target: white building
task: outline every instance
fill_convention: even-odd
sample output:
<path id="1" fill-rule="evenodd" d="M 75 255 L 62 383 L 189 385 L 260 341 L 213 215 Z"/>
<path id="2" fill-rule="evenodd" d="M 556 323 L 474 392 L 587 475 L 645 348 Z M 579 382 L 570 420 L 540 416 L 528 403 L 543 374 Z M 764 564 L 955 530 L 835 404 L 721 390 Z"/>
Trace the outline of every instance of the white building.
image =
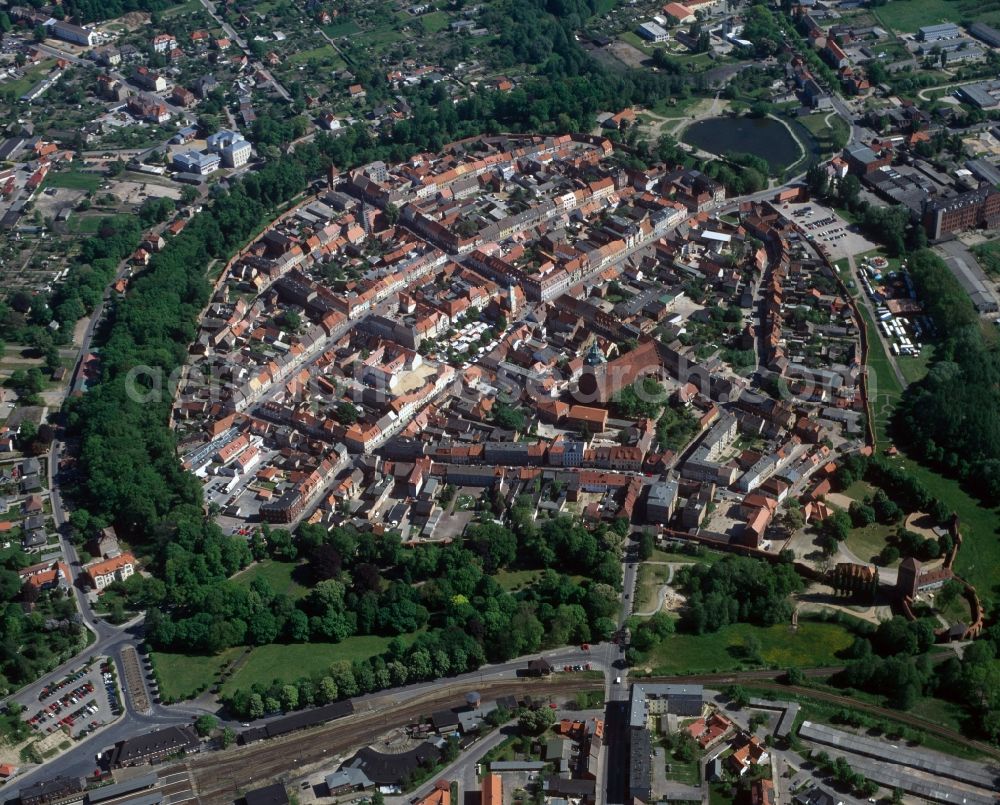
<path id="1" fill-rule="evenodd" d="M 49 26 L 49 30 L 52 36 L 73 43 L 92 47 L 97 45 L 99 41 L 99 36 L 95 31 L 83 28 L 74 24 L 62 21 L 55 21 Z"/>
<path id="2" fill-rule="evenodd" d="M 188 151 L 175 154 L 172 160 L 173 166 L 181 172 L 202 175 L 209 175 L 220 168 L 220 157 L 216 154 L 207 154 L 196 151 Z"/>
<path id="3" fill-rule="evenodd" d="M 668 32 L 661 26 L 654 22 L 647 22 L 639 25 L 637 31 L 644 39 L 657 43 L 666 42 L 669 37 Z"/>
<path id="4" fill-rule="evenodd" d="M 222 130 L 210 136 L 205 140 L 208 152 L 221 155 L 222 164 L 227 167 L 240 167 L 248 162 L 252 151 L 252 145 L 238 132 L 226 130 Z"/>
<path id="5" fill-rule="evenodd" d="M 92 585 L 99 592 L 117 581 L 123 581 L 135 573 L 135 557 L 130 553 L 123 553 L 118 556 L 104 560 L 99 560 L 85 565 L 84 569 Z"/>

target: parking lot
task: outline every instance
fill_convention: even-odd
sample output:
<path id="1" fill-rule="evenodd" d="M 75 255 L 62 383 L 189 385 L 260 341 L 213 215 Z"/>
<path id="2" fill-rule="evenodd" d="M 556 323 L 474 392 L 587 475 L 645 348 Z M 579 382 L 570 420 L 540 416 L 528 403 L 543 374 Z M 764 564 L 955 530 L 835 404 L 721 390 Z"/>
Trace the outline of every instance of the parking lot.
<path id="1" fill-rule="evenodd" d="M 817 247 L 827 252 L 832 260 L 836 261 L 851 255 L 861 254 L 876 248 L 876 244 L 871 242 L 858 232 L 856 226 L 849 224 L 831 209 L 813 202 L 801 204 L 790 204 L 783 212 L 805 230 L 807 235 Z"/>
<path id="2" fill-rule="evenodd" d="M 121 713 L 121 703 L 117 687 L 116 672 L 105 657 L 99 661 L 79 668 L 40 692 L 36 701 L 24 702 L 26 720 L 42 735 L 49 735 L 63 728 L 72 738 L 79 738 L 115 719 Z"/>

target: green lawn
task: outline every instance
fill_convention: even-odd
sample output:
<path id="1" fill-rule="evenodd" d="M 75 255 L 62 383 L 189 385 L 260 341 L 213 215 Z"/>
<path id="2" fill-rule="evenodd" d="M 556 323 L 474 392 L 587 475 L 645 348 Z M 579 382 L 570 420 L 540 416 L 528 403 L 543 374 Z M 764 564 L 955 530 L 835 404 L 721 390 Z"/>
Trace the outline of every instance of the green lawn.
<path id="1" fill-rule="evenodd" d="M 701 635 L 677 634 L 663 641 L 651 651 L 646 665 L 659 675 L 714 672 L 736 669 L 744 664 L 743 644 L 747 637 L 754 636 L 761 644 L 761 655 L 766 665 L 784 668 L 795 666 L 804 667 L 834 665 L 842 662 L 835 654 L 850 645 L 855 638 L 849 630 L 838 624 L 801 619 L 798 629 L 793 631 L 789 625 L 783 624 L 765 628 L 744 624 L 732 624 L 712 633 Z"/>
<path id="2" fill-rule="evenodd" d="M 934 359 L 935 345 L 925 342 L 920 354 L 916 356 L 901 356 L 896 360 L 900 370 L 908 384 L 918 382 L 925 377 Z"/>
<path id="3" fill-rule="evenodd" d="M 163 19 L 168 19 L 187 14 L 202 9 L 200 0 L 185 0 L 185 2 L 170 6 L 162 12 Z"/>
<path id="4" fill-rule="evenodd" d="M 875 12 L 884 25 L 898 32 L 910 33 L 915 32 L 922 26 L 945 22 L 959 23 L 964 14 L 965 2 L 956 2 L 949 0 L 894 0 L 878 8 Z"/>
<path id="5" fill-rule="evenodd" d="M 806 694 L 790 694 L 769 689 L 756 690 L 748 685 L 747 690 L 750 695 L 760 695 L 766 698 L 792 699 L 799 702 L 802 707 L 796 721 L 798 725 L 805 720 L 832 725 L 841 729 L 851 729 L 837 722 L 837 715 L 845 710 L 841 705 L 811 698 Z M 961 731 L 963 719 L 961 708 L 953 703 L 930 697 L 923 697 L 907 713 L 930 723 Z M 928 732 L 921 732 L 920 747 L 962 758 L 978 760 L 983 756 L 978 752 Z M 869 703 L 885 707 L 884 697 L 855 691 L 850 695 L 858 700 L 857 706 L 849 709 L 872 719 L 871 711 L 866 711 L 865 704 Z M 914 727 L 878 718 L 890 727 L 895 726 L 910 736 L 918 730 Z M 843 696 L 844 690 L 817 686 Z"/>
<path id="6" fill-rule="evenodd" d="M 1000 513 L 995 506 L 985 506 L 965 491 L 957 481 L 942 476 L 907 457 L 901 449 L 901 455 L 893 460 L 925 485 L 931 494 L 959 515 L 960 527 L 964 540 L 956 562 L 956 571 L 979 590 L 982 597 L 991 598 L 1000 590 L 1000 582 L 995 569 L 1000 567 Z M 876 327 L 867 307 L 860 305 L 862 316 L 869 334 L 869 379 L 875 425 L 879 448 L 883 449 L 889 445 L 888 427 L 892 412 L 903 393 L 880 340 L 876 336 Z"/>
<path id="7" fill-rule="evenodd" d="M 352 20 L 345 20 L 345 21 L 325 26 L 323 28 L 327 35 L 333 38 L 344 36 L 350 36 L 356 34 L 361 30 L 357 24 Z"/>
<path id="8" fill-rule="evenodd" d="M 977 588 L 982 598 L 993 599 L 1000 590 L 997 568 L 1000 568 L 1000 515 L 995 505 L 987 508 L 961 488 L 958 482 L 941 476 L 929 469 L 901 455 L 897 460 L 912 475 L 924 483 L 932 495 L 942 500 L 950 509 L 958 514 L 963 541 L 954 570 Z"/>
<path id="9" fill-rule="evenodd" d="M 345 64 L 333 47 L 327 43 L 322 46 L 307 50 L 298 51 L 288 57 L 288 63 L 299 65 L 314 62 L 328 66 L 337 69 L 341 69 Z"/>
<path id="10" fill-rule="evenodd" d="M 172 700 L 180 700 L 193 697 L 203 687 L 210 686 L 214 683 L 219 672 L 230 662 L 242 653 L 242 647 L 234 647 L 214 656 L 190 655 L 157 651 L 151 654 L 160 682 L 160 691 L 163 697 Z"/>
<path id="11" fill-rule="evenodd" d="M 21 78 L 7 82 L 2 85 L 3 90 L 17 97 L 26 93 L 47 75 L 49 74 L 56 64 L 56 59 L 52 58 L 50 59 L 44 59 L 35 66 L 26 68 L 24 74 Z"/>
<path id="12" fill-rule="evenodd" d="M 696 563 L 711 565 L 724 558 L 727 555 L 716 551 L 705 551 L 703 555 L 696 555 L 687 553 L 680 551 L 668 551 L 657 548 L 653 552 L 650 560 L 661 562 Z"/>
<path id="13" fill-rule="evenodd" d="M 995 277 L 1000 275 L 1000 240 L 995 240 L 976 245 L 971 250 L 985 273 Z"/>
<path id="14" fill-rule="evenodd" d="M 97 232 L 102 220 L 109 217 L 115 222 L 120 218 L 126 217 L 99 211 L 95 214 L 93 210 L 85 215 L 72 215 L 68 223 L 68 227 L 69 231 L 75 234 L 93 234 Z"/>
<path id="15" fill-rule="evenodd" d="M 848 126 L 839 115 L 822 112 L 796 118 L 796 121 L 808 130 L 824 153 L 832 153 L 840 151 L 846 143 L 849 135 Z"/>
<path id="16" fill-rule="evenodd" d="M 247 689 L 255 683 L 269 684 L 275 680 L 290 682 L 327 670 L 334 662 L 366 659 L 385 651 L 392 638 L 373 636 L 353 636 L 337 644 L 325 643 L 295 644 L 272 644 L 254 648 L 248 661 L 240 666 L 224 685 L 221 692 L 225 696 L 239 689 Z M 416 635 L 403 635 L 399 637 L 406 645 L 413 641 Z"/>
<path id="17" fill-rule="evenodd" d="M 308 588 L 294 579 L 297 568 L 300 574 L 304 566 L 294 562 L 280 562 L 272 560 L 266 560 L 252 566 L 243 572 L 234 577 L 233 581 L 244 586 L 248 586 L 256 579 L 264 579 L 268 581 L 275 593 L 285 593 L 293 599 L 301 598 L 308 592 Z"/>
<path id="18" fill-rule="evenodd" d="M 658 102 L 651 108 L 652 112 L 662 118 L 673 119 L 687 117 L 690 111 L 704 99 L 697 96 L 690 96 L 686 98 L 677 98 L 665 99 Z"/>
<path id="19" fill-rule="evenodd" d="M 633 31 L 627 31 L 618 35 L 619 39 L 633 46 L 646 55 L 651 55 L 653 48 L 649 43 Z"/>
<path id="20" fill-rule="evenodd" d="M 874 494 L 876 487 L 864 480 L 858 480 L 853 483 L 843 491 L 844 495 L 854 500 L 861 501 L 866 497 Z"/>
<path id="21" fill-rule="evenodd" d="M 902 389 L 891 365 L 890 360 L 878 335 L 878 330 L 866 306 L 859 305 L 868 335 L 869 346 L 868 361 L 868 373 L 869 393 L 877 438 L 880 446 L 888 446 L 889 442 L 887 431 L 892 412 L 901 397 Z"/>
<path id="22" fill-rule="evenodd" d="M 99 174 L 74 170 L 51 172 L 46 176 L 45 187 L 52 187 L 92 191 L 96 190 L 104 180 Z"/>
<path id="23" fill-rule="evenodd" d="M 385 27 L 363 32 L 353 37 L 360 43 L 369 48 L 373 48 L 390 44 L 399 41 L 405 37 L 402 33 L 390 27 Z"/>
<path id="24" fill-rule="evenodd" d="M 540 575 L 540 571 L 534 570 L 502 570 L 495 574 L 494 578 L 503 589 L 509 592 L 530 586 L 537 581 Z"/>
<path id="25" fill-rule="evenodd" d="M 888 537 L 896 532 L 896 526 L 875 523 L 861 528 L 852 528 L 846 541 L 847 547 L 861 560 L 865 562 L 872 562 L 877 554 L 886 546 Z"/>
<path id="26" fill-rule="evenodd" d="M 666 775 L 668 779 L 685 785 L 696 786 L 700 784 L 700 762 L 696 760 L 686 762 L 674 759 L 668 752 L 666 760 L 668 770 Z"/>
<path id="27" fill-rule="evenodd" d="M 659 590 L 666 581 L 670 574 L 669 565 L 644 563 L 639 566 L 636 584 L 634 608 L 637 613 L 649 613 L 657 606 Z"/>
<path id="28" fill-rule="evenodd" d="M 420 22 L 427 33 L 436 33 L 448 27 L 450 18 L 447 13 L 440 11 L 435 11 L 419 17 Z"/>

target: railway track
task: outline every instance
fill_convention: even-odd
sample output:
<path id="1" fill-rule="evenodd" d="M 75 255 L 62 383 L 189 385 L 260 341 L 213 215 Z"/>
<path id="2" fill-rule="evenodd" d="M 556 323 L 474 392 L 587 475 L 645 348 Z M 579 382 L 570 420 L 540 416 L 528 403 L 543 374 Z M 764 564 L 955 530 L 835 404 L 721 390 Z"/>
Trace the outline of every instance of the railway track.
<path id="1" fill-rule="evenodd" d="M 868 713 L 910 726 L 941 737 L 1000 761 L 1000 749 L 967 737 L 956 731 L 909 713 L 860 702 L 850 697 L 812 688 L 788 685 L 777 681 L 785 671 L 753 671 L 729 674 L 714 674 L 648 678 L 652 682 L 673 683 L 690 682 L 716 686 L 751 683 L 754 687 L 787 694 L 792 694 L 856 710 L 861 709 Z M 809 677 L 826 678 L 840 671 L 841 667 L 804 669 L 804 674 Z M 934 662 L 942 661 L 947 658 L 942 656 Z"/>
<path id="2" fill-rule="evenodd" d="M 775 683 L 754 683 L 755 687 L 794 693 L 809 698 L 839 705 L 856 710 L 862 709 L 867 713 L 905 724 L 948 740 L 956 744 L 970 748 L 995 760 L 1000 760 L 1000 749 L 967 737 L 956 731 L 905 712 L 859 702 L 849 697 L 812 689 Z"/>
<path id="3" fill-rule="evenodd" d="M 192 757 L 186 762 L 199 802 L 208 805 L 231 803 L 245 789 L 292 777 L 299 768 L 334 757 L 370 743 L 375 736 L 394 725 L 409 722 L 436 709 L 460 702 L 464 694 L 474 690 L 489 698 L 507 695 L 553 697 L 590 690 L 603 690 L 604 684 L 599 680 L 563 677 L 554 677 L 546 680 L 530 679 L 507 680 L 481 684 L 469 683 L 451 685 L 399 704 L 390 699 L 381 704 L 316 728 L 244 747 Z M 788 696 L 790 694 L 858 710 L 859 702 L 847 696 L 777 682 L 784 671 L 762 670 L 743 672 L 641 678 L 652 683 L 698 683 L 719 687 L 731 684 L 747 684 Z M 933 734 L 1000 761 L 1000 750 L 964 736 L 956 731 L 913 715 L 865 703 L 863 707 L 866 712 Z M 841 669 L 837 667 L 806 669 L 806 676 L 827 677 Z"/>
<path id="4" fill-rule="evenodd" d="M 263 742 L 222 752 L 214 752 L 191 758 L 185 764 L 190 771 L 197 798 L 202 805 L 230 804 L 243 790 L 291 777 L 299 768 L 328 759 L 370 743 L 376 735 L 397 724 L 407 723 L 434 710 L 461 702 L 465 693 L 478 690 L 486 699 L 507 695 L 550 697 L 591 690 L 604 690 L 604 681 L 577 677 L 572 679 L 551 678 L 547 680 L 525 679 L 492 682 L 456 684 L 400 704 L 389 700 L 377 708 L 362 711 L 319 727 Z"/>

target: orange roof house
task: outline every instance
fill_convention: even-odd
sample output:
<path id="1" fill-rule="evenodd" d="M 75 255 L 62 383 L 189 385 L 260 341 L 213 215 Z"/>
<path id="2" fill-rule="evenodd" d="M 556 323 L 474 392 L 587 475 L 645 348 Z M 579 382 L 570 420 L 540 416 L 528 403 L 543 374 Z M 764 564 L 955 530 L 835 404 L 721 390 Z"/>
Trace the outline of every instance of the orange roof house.
<path id="1" fill-rule="evenodd" d="M 441 779 L 435 782 L 433 790 L 425 797 L 419 800 L 415 805 L 451 805 L 450 790 L 450 781 Z"/>
<path id="2" fill-rule="evenodd" d="M 126 552 L 108 559 L 92 562 L 84 566 L 85 573 L 90 583 L 99 592 L 116 581 L 123 580 L 134 574 L 136 566 L 135 557 L 130 553 Z"/>
<path id="3" fill-rule="evenodd" d="M 494 773 L 484 776 L 481 785 L 481 805 L 503 805 L 502 782 L 500 775 Z"/>

